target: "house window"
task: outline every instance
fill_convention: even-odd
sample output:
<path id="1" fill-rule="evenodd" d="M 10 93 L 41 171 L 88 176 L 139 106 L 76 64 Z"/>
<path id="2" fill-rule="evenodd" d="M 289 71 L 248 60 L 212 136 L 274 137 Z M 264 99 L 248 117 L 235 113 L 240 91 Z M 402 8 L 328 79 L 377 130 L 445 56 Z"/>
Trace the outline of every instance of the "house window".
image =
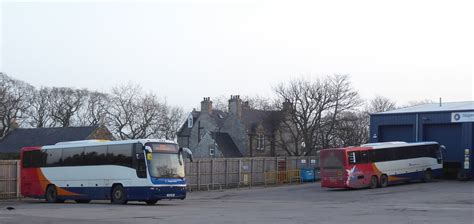
<path id="1" fill-rule="evenodd" d="M 210 156 L 214 156 L 215 154 L 215 149 L 213 148 L 209 148 L 209 154 Z"/>
<path id="2" fill-rule="evenodd" d="M 265 148 L 265 138 L 264 134 L 258 134 L 257 137 L 257 150 L 262 150 L 262 152 Z"/>
<path id="3" fill-rule="evenodd" d="M 190 114 L 187 121 L 188 125 L 188 128 L 192 128 L 193 126 L 193 118 L 192 114 Z"/>

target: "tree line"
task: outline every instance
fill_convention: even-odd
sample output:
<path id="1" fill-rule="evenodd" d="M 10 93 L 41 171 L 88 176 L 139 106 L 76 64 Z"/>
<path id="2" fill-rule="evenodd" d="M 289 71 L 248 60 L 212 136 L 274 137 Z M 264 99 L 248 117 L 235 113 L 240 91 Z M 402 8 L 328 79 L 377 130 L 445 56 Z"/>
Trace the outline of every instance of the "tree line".
<path id="1" fill-rule="evenodd" d="M 353 86 L 349 75 L 341 75 L 337 74 L 314 79 L 310 78 L 298 78 L 283 82 L 273 87 L 273 95 L 269 97 L 253 96 L 242 96 L 243 101 L 247 101 L 251 108 L 263 110 L 285 110 L 285 116 L 279 120 L 279 127 L 276 132 L 276 144 L 291 156 L 307 155 L 321 149 L 348 146 L 355 146 L 367 143 L 369 139 L 369 132 L 370 114 L 392 110 L 399 108 L 394 100 L 381 96 L 375 96 L 368 100 L 363 100 L 357 91 Z M 216 108 L 227 112 L 227 105 L 225 96 L 219 96 L 212 99 Z M 413 101 L 403 106 L 409 106 L 426 103 L 432 103 L 431 99 L 421 101 Z"/>
<path id="2" fill-rule="evenodd" d="M 108 92 L 91 91 L 87 89 L 80 89 L 65 87 L 43 87 L 37 88 L 25 82 L 12 78 L 0 72 L 0 137 L 18 127 L 27 127 L 40 128 L 105 125 L 117 139 L 156 138 L 175 139 L 176 131 L 181 124 L 184 114 L 183 108 L 169 105 L 165 100 L 160 100 L 154 93 L 144 92 L 140 86 L 131 83 L 114 87 Z"/>
<path id="3" fill-rule="evenodd" d="M 0 138 L 16 127 L 59 127 L 105 125 L 117 139 L 156 138 L 174 139 L 184 119 L 184 110 L 180 107 L 172 106 L 151 92 L 144 92 L 140 86 L 132 84 L 119 85 L 107 92 L 103 92 L 64 87 L 43 87 L 37 88 L 25 82 L 12 78 L 0 72 Z M 359 145 L 368 142 L 369 134 L 369 114 L 399 108 L 394 101 L 382 96 L 376 96 L 369 100 L 363 100 L 357 90 L 353 86 L 349 75 L 332 75 L 319 78 L 296 78 L 279 84 L 273 87 L 273 93 L 272 97 L 250 96 L 242 96 L 243 101 L 247 101 L 251 108 L 263 110 L 280 110 L 285 111 L 285 116 L 279 122 L 279 127 L 276 132 L 277 145 L 293 156 L 306 155 L 323 148 Z M 227 98 L 223 96 L 213 97 L 214 108 L 227 111 L 228 107 Z M 428 100 L 410 102 L 406 106 L 433 102 Z"/>

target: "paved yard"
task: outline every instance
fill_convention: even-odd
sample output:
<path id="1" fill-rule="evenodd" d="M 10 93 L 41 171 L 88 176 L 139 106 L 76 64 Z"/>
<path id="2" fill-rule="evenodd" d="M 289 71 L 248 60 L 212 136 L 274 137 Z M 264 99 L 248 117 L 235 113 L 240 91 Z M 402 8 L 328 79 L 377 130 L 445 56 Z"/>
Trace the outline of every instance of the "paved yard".
<path id="1" fill-rule="evenodd" d="M 89 204 L 76 204 L 72 202 L 63 204 L 48 204 L 41 201 L 31 200 L 18 202 L 14 201 L 0 201 L 0 223 L 138 223 L 365 223 L 440 223 L 451 224 L 465 223 L 474 224 L 474 182 L 438 181 L 431 183 L 416 183 L 405 185 L 399 185 L 381 189 L 347 190 L 330 190 L 320 188 L 319 183 L 265 188 L 241 189 L 226 190 L 222 192 L 191 192 L 185 201 L 160 201 L 156 206 L 149 206 L 139 203 L 131 203 L 127 205 L 111 205 L 106 202 L 97 202 Z M 16 209 L 9 211 L 5 208 L 10 206 Z"/>

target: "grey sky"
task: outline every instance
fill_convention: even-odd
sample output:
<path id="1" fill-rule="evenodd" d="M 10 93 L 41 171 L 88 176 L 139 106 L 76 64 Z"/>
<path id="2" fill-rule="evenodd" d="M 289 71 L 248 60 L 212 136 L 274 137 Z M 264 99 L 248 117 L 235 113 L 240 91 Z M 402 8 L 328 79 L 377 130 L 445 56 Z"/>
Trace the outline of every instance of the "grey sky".
<path id="1" fill-rule="evenodd" d="M 473 100 L 474 42 L 474 4 L 470 1 L 285 1 L 166 1 L 157 3 L 149 1 L 139 3 L 127 2 L 92 2 L 66 3 L 52 2 L 18 3 L 4 0 L 1 6 L 1 58 L 0 71 L 38 86 L 71 86 L 102 90 L 131 80 L 167 99 L 169 103 L 187 108 L 197 106 L 202 97 L 234 94 L 270 96 L 275 84 L 298 76 L 313 77 L 337 73 L 351 75 L 354 85 L 365 99 L 378 94 L 394 99 L 400 104 L 415 100 L 436 99 L 441 96 L 446 101 Z"/>

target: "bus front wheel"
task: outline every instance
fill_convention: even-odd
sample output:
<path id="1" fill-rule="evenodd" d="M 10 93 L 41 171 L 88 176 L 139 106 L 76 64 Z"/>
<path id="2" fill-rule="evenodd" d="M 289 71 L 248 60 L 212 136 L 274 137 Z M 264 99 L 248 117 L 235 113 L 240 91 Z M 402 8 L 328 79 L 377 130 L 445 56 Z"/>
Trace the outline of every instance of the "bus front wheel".
<path id="1" fill-rule="evenodd" d="M 116 185 L 113 187 L 111 201 L 114 204 L 126 204 L 127 202 L 125 191 L 122 185 L 118 184 L 120 185 Z"/>
<path id="2" fill-rule="evenodd" d="M 432 181 L 432 175 L 431 170 L 426 170 L 424 173 L 424 175 L 422 181 L 424 182 L 428 182 Z"/>
<path id="3" fill-rule="evenodd" d="M 372 176 L 371 178 L 369 187 L 372 189 L 376 188 L 378 185 L 378 183 L 377 176 Z"/>

